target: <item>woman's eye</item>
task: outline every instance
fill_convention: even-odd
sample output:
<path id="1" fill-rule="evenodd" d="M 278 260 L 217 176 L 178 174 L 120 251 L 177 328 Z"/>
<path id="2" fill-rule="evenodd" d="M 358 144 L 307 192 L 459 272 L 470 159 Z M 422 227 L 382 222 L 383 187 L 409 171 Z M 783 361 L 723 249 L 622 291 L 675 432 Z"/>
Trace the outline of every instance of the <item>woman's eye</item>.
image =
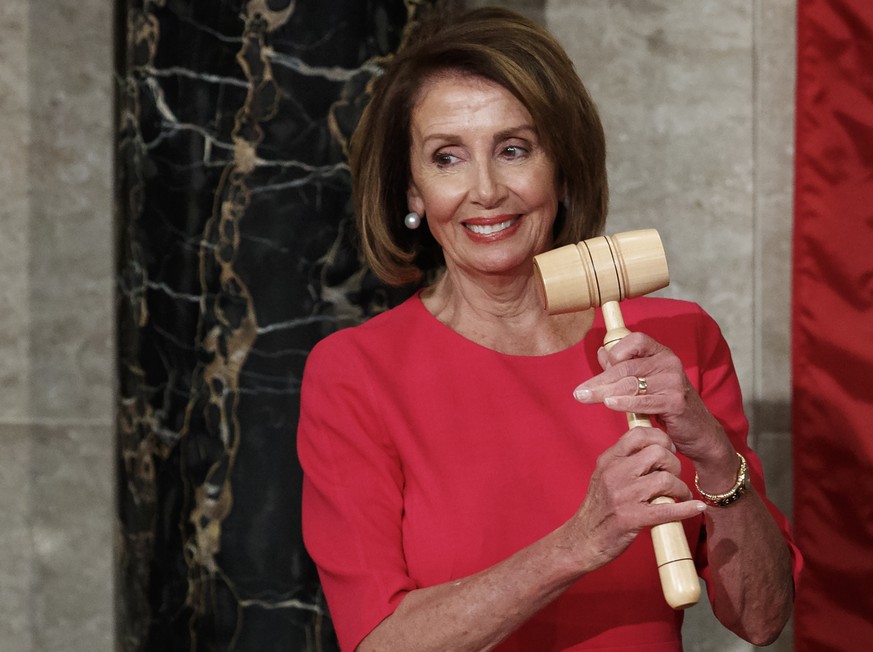
<path id="1" fill-rule="evenodd" d="M 520 158 L 524 156 L 528 153 L 527 149 L 519 145 L 508 145 L 503 150 L 503 155 L 508 158 L 513 159 Z"/>
<path id="2" fill-rule="evenodd" d="M 448 166 L 458 161 L 458 157 L 452 154 L 445 152 L 438 152 L 433 155 L 433 162 L 439 167 L 443 167 Z"/>

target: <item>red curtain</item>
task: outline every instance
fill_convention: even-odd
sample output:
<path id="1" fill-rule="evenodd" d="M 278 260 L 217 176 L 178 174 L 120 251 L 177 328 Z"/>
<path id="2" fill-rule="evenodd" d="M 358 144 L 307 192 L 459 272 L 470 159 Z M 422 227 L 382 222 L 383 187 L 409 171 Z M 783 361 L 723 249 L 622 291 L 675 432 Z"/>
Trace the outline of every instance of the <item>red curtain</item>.
<path id="1" fill-rule="evenodd" d="M 806 560 L 798 591 L 795 612 L 795 650 L 799 652 L 833 650 L 850 652 L 873 649 L 873 0 L 798 0 L 798 45 L 792 322 L 794 523 L 797 540 Z"/>

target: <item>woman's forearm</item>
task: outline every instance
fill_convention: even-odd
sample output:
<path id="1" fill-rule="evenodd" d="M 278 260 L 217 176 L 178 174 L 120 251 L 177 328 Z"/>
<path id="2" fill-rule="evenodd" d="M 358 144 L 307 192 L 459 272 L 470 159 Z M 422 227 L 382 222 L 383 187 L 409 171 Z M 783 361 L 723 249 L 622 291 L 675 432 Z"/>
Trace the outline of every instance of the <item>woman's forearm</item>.
<path id="1" fill-rule="evenodd" d="M 791 558 L 787 544 L 764 503 L 754 489 L 749 488 L 748 493 L 735 503 L 725 507 L 711 507 L 705 512 L 710 578 L 714 591 L 713 612 L 723 625 L 753 644 L 766 645 L 773 642 L 783 629 L 791 613 L 793 601 L 793 582 Z"/>
<path id="2" fill-rule="evenodd" d="M 487 650 L 492 648 L 584 575 L 609 563 L 625 551 L 640 532 L 656 524 L 698 516 L 703 504 L 691 499 L 691 493 L 678 476 L 680 462 L 668 448 L 670 440 L 663 431 L 652 428 L 635 428 L 624 435 L 598 458 L 583 504 L 567 522 L 544 537 L 498 564 L 461 580 L 413 591 L 406 596 L 394 612 L 372 631 L 360 645 L 359 650 Z M 648 501 L 655 495 L 668 495 L 679 502 L 654 505 Z"/>
<path id="3" fill-rule="evenodd" d="M 558 596 L 576 580 L 590 570 L 584 552 L 579 550 L 579 540 L 568 523 L 498 564 L 483 571 L 459 580 L 412 591 L 402 601 L 393 614 L 380 623 L 357 647 L 360 652 L 375 650 L 443 651 L 448 649 L 460 651 L 474 651 L 491 649 Z"/>

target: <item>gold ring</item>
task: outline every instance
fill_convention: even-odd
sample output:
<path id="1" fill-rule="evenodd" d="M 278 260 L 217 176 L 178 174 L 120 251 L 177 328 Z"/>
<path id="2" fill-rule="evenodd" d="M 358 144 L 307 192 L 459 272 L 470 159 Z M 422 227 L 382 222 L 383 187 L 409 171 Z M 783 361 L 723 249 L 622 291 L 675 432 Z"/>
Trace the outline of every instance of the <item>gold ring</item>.
<path id="1" fill-rule="evenodd" d="M 638 385 L 637 390 L 637 395 L 646 395 L 648 386 L 647 381 L 645 377 L 637 377 L 637 381 Z"/>

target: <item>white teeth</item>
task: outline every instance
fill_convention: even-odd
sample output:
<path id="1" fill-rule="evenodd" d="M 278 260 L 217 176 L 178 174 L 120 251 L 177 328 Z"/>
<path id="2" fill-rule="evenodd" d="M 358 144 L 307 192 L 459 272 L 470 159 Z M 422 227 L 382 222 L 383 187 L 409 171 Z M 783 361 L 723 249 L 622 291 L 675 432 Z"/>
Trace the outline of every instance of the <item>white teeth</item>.
<path id="1" fill-rule="evenodd" d="M 465 227 L 477 234 L 486 235 L 492 234 L 504 230 L 514 224 L 517 218 L 514 218 L 503 222 L 491 225 L 485 225 L 465 224 Z"/>

